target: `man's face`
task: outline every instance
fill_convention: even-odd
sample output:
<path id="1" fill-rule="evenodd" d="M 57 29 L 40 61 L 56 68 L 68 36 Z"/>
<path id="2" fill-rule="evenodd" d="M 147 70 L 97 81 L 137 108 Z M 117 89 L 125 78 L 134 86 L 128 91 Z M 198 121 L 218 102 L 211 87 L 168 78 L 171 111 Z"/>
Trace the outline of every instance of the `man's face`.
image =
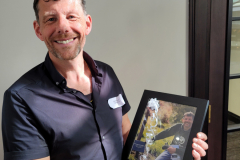
<path id="1" fill-rule="evenodd" d="M 75 58 L 82 51 L 85 44 L 85 37 L 90 33 L 92 24 L 91 18 L 89 15 L 85 15 L 79 0 L 64 0 L 44 2 L 43 0 L 40 0 L 38 5 L 39 11 L 39 24 L 34 20 L 34 26 L 35 32 L 39 39 L 45 42 L 50 54 L 60 59 L 65 60 L 71 60 Z"/>
<path id="2" fill-rule="evenodd" d="M 184 129 L 190 129 L 192 127 L 193 121 L 193 117 L 191 116 L 184 116 L 182 120 L 184 127 Z"/>

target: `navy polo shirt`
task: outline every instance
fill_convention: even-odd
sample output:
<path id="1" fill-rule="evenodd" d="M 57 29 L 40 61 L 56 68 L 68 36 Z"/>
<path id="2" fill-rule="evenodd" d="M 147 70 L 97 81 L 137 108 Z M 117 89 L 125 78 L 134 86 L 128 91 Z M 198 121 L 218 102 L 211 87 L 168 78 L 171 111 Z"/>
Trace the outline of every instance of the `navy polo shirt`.
<path id="1" fill-rule="evenodd" d="M 128 112 L 130 107 L 120 83 L 113 70 L 109 65 L 98 61 L 95 61 L 84 51 L 83 56 L 91 71 L 92 75 L 92 84 L 93 102 L 90 102 L 88 98 L 79 91 L 74 89 L 68 88 L 65 79 L 55 68 L 47 53 L 45 61 L 32 69 L 25 74 L 19 79 L 5 92 L 2 113 L 2 130 L 4 150 L 4 160 L 21 160 L 36 159 L 50 156 L 52 160 L 96 160 L 100 160 L 104 159 L 113 160 L 120 160 L 123 146 L 122 127 L 122 116 Z M 113 109 L 109 106 L 108 101 L 110 98 L 117 97 L 120 93 L 123 97 L 125 104 L 119 108 Z"/>

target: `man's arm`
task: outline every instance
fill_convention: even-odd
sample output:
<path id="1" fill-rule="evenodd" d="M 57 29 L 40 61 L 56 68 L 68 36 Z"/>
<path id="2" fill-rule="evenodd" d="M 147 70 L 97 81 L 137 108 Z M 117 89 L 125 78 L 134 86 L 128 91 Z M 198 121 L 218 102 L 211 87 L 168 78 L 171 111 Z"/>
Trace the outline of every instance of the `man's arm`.
<path id="1" fill-rule="evenodd" d="M 179 132 L 180 127 L 181 129 L 181 124 L 176 124 L 171 127 L 159 133 L 155 136 L 154 140 L 158 140 L 163 139 L 167 137 L 169 137 L 175 135 L 178 130 Z"/>
<path id="2" fill-rule="evenodd" d="M 129 119 L 127 112 L 124 116 L 123 114 L 122 121 L 122 134 L 124 142 L 124 145 L 126 141 L 131 128 L 131 123 Z"/>
<path id="3" fill-rule="evenodd" d="M 19 159 L 17 160 L 34 159 L 40 157 L 45 157 L 49 156 L 48 147 L 43 136 L 40 134 L 36 119 L 28 107 L 28 106 L 24 99 L 19 94 L 18 90 L 14 89 L 18 87 L 12 86 L 15 88 L 11 88 L 5 92 L 4 97 L 2 111 L 2 131 L 4 151 L 4 159 L 6 160 Z"/>

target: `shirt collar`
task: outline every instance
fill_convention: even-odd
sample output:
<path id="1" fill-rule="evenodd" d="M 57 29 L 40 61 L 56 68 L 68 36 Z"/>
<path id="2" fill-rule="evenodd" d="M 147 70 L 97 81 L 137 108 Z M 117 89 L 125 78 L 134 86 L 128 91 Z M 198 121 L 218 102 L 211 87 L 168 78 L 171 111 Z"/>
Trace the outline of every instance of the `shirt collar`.
<path id="1" fill-rule="evenodd" d="M 44 63 L 45 66 L 50 75 L 49 75 L 55 83 L 57 85 L 58 85 L 63 88 L 66 88 L 66 81 L 64 77 L 59 73 L 53 64 L 49 56 L 49 53 L 47 53 Z M 102 74 L 100 73 L 99 73 L 97 64 L 95 62 L 91 57 L 92 56 L 88 55 L 84 50 L 83 53 L 83 57 L 87 64 L 90 70 L 91 70 L 92 76 L 100 76 L 101 78 Z"/>
<path id="2" fill-rule="evenodd" d="M 83 53 L 83 57 L 90 69 L 93 75 L 94 74 L 98 76 L 101 76 L 101 73 L 99 73 L 97 64 L 95 62 L 89 54 L 87 54 L 84 50 Z"/>

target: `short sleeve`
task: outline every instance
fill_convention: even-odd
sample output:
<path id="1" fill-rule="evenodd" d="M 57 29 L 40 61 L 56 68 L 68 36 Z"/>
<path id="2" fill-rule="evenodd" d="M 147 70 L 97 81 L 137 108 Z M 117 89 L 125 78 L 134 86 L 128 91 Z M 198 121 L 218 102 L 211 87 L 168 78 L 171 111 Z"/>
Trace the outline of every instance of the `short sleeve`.
<path id="1" fill-rule="evenodd" d="M 123 89 L 121 84 L 116 75 L 113 69 L 111 68 L 113 67 L 110 67 L 112 71 L 115 78 L 114 82 L 117 83 L 117 86 L 118 84 L 121 89 L 121 93 L 125 102 L 125 105 L 122 106 L 122 115 L 125 115 L 130 109 L 131 108 L 126 96 Z"/>
<path id="2" fill-rule="evenodd" d="M 125 104 L 122 108 L 122 115 L 125 115 L 130 109 L 131 108 L 129 103 L 124 92 L 125 91 L 121 91 L 124 93 L 122 95 L 125 101 Z"/>
<path id="3" fill-rule="evenodd" d="M 30 109 L 27 106 L 22 98 L 18 94 L 16 91 L 7 90 L 4 95 L 4 100 L 2 110 L 2 131 L 4 151 L 4 160 L 19 160 L 36 159 L 45 157 L 49 156 L 48 147 L 43 137 L 40 132 L 40 130 L 37 126 L 37 123 L 32 114 Z"/>

